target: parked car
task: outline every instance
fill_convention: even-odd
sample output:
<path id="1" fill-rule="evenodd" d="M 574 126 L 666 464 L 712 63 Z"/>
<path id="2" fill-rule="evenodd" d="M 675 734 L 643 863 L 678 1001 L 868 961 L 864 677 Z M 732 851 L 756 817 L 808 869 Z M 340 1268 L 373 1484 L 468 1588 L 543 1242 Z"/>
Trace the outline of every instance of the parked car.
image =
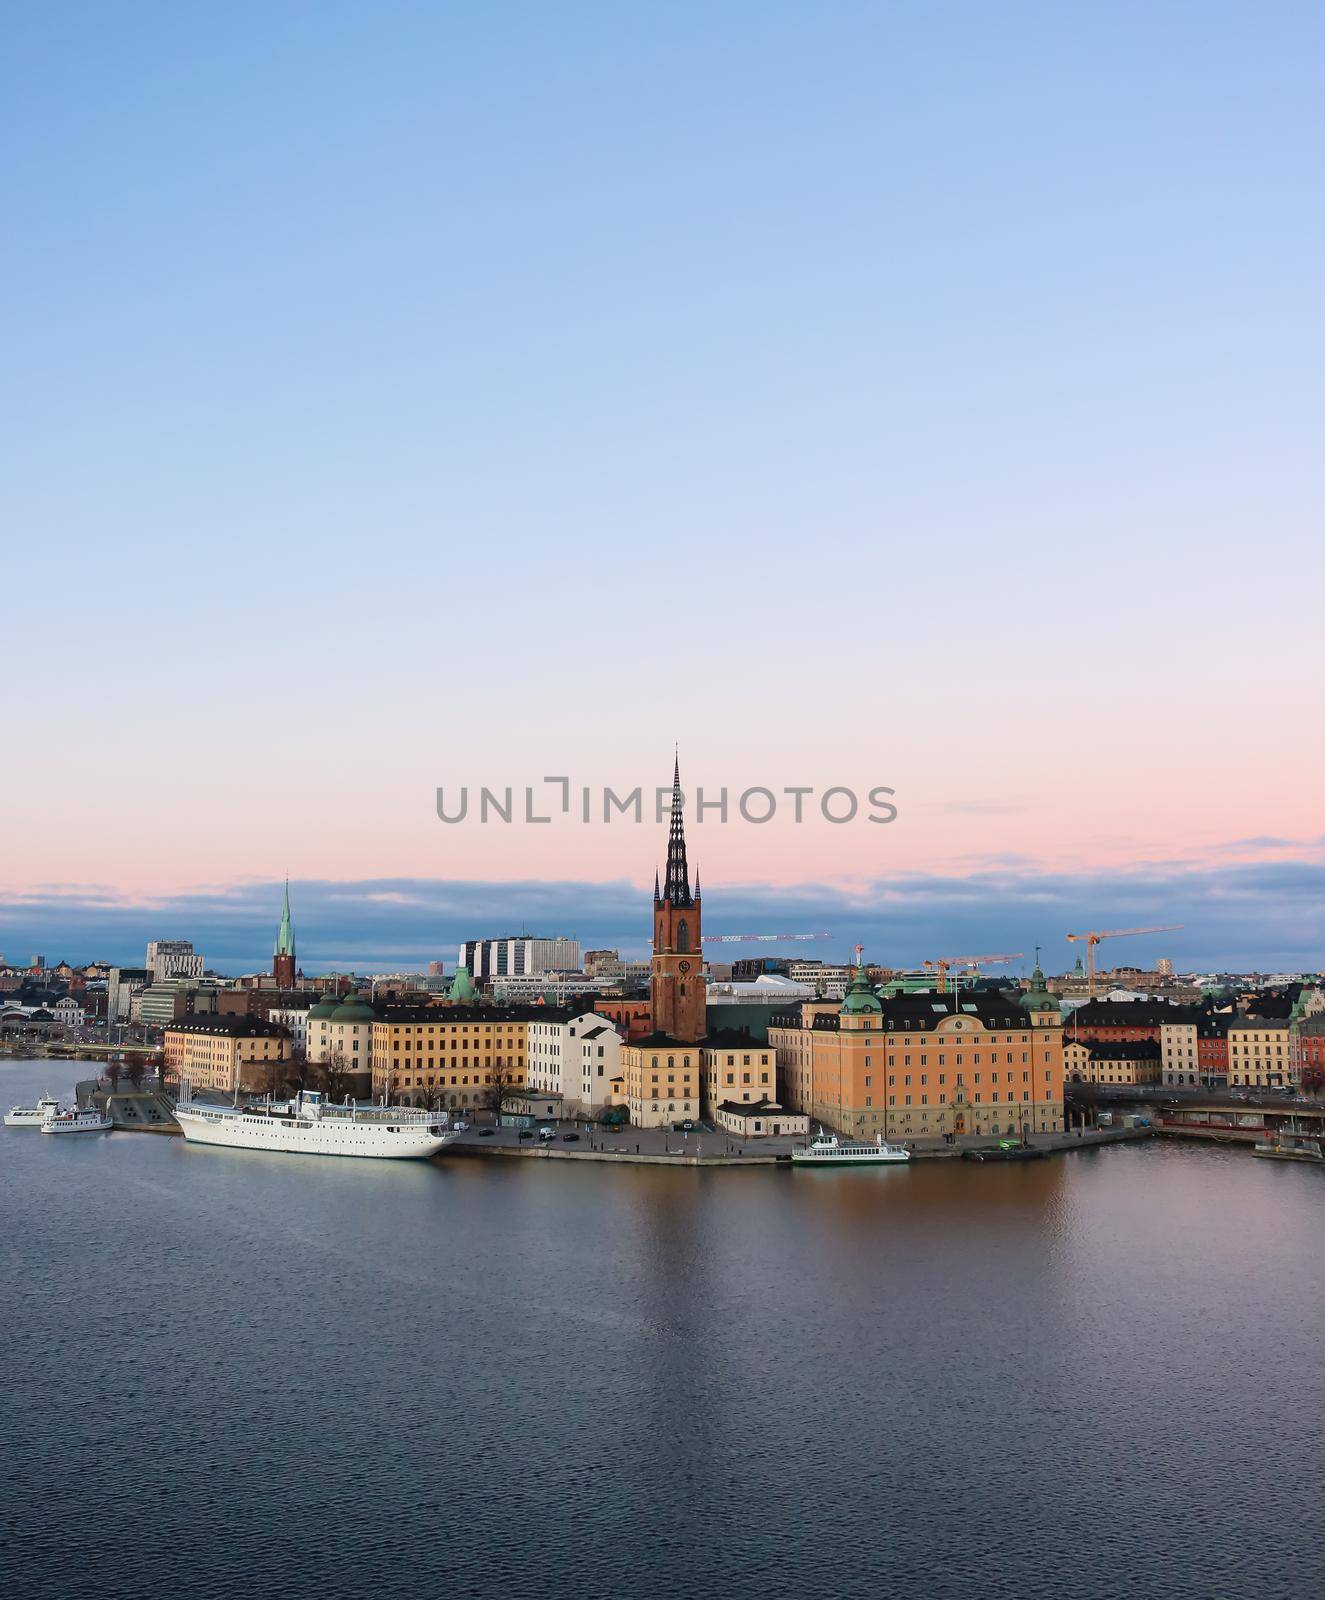
<path id="1" fill-rule="evenodd" d="M 562 1135 L 563 1142 L 578 1142 L 580 1139 L 580 1134 L 573 1132 L 567 1132 Z"/>
<path id="2" fill-rule="evenodd" d="M 491 1128 L 484 1128 L 479 1130 L 479 1137 L 494 1137 L 495 1130 Z"/>
<path id="3" fill-rule="evenodd" d="M 532 1129 L 520 1129 L 517 1137 L 522 1141 L 527 1140 L 531 1140 L 535 1137 Z"/>
<path id="4" fill-rule="evenodd" d="M 555 1139 L 555 1130 L 547 1125 L 538 1130 L 538 1134 L 540 1141 L 547 1142 Z"/>
<path id="5" fill-rule="evenodd" d="M 451 1125 L 454 1130 L 458 1132 L 463 1132 L 468 1131 L 470 1127 L 470 1123 L 465 1120 L 457 1120 Z"/>

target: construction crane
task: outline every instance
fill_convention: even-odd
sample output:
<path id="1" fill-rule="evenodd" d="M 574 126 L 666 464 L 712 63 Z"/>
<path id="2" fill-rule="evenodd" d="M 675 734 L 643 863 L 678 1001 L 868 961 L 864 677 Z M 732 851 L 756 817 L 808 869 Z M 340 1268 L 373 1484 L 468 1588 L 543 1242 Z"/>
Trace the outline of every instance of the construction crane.
<path id="1" fill-rule="evenodd" d="M 1149 927 L 1079 933 L 1070 933 L 1065 937 L 1072 942 L 1084 941 L 1087 945 L 1087 967 L 1088 999 L 1094 999 L 1096 990 L 1096 975 L 1095 946 L 1103 940 L 1120 937 L 1176 931 L 1181 931 L 1182 925 L 1169 925 L 1161 927 Z"/>
<path id="2" fill-rule="evenodd" d="M 1022 958 L 1022 952 L 1007 954 L 986 955 L 977 957 L 959 957 L 927 959 L 923 963 L 926 970 L 932 972 L 937 971 L 937 993 L 947 993 L 947 974 L 950 968 L 954 967 L 978 969 L 981 965 L 992 964 L 1001 964 Z"/>

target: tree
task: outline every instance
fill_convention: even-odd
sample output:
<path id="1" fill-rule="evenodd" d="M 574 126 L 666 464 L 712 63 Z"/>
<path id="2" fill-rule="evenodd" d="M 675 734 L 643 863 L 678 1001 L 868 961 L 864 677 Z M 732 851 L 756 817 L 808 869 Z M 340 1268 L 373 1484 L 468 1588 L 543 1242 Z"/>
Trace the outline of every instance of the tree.
<path id="1" fill-rule="evenodd" d="M 292 1063 L 279 1059 L 262 1062 L 262 1070 L 258 1076 L 258 1088 L 260 1093 L 274 1100 L 283 1098 L 288 1092 L 290 1081 L 290 1070 Z"/>
<path id="2" fill-rule="evenodd" d="M 492 1112 L 495 1120 L 500 1120 L 503 1111 L 510 1102 L 523 1092 L 524 1085 L 511 1066 L 498 1058 L 489 1078 L 481 1093 L 481 1104 Z"/>
<path id="3" fill-rule="evenodd" d="M 106 1070 L 106 1076 L 109 1082 L 112 1094 L 118 1092 L 119 1083 L 124 1069 L 120 1061 L 112 1057 L 107 1061 Z"/>
<path id="4" fill-rule="evenodd" d="M 346 1096 L 351 1075 L 345 1060 L 342 1048 L 338 1045 L 333 1050 L 331 1054 L 320 1066 L 318 1081 L 328 1101 L 338 1102 Z"/>
<path id="5" fill-rule="evenodd" d="M 136 1054 L 128 1060 L 126 1068 L 126 1075 L 134 1091 L 141 1092 L 145 1073 L 145 1063 L 140 1055 Z"/>

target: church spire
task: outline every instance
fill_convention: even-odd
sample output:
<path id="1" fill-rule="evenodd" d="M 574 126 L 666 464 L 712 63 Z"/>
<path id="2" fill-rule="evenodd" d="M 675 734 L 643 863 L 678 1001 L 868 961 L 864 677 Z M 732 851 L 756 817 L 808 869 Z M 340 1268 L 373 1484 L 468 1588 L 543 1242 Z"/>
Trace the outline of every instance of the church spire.
<path id="1" fill-rule="evenodd" d="M 287 956 L 293 959 L 295 955 L 295 939 L 289 900 L 289 884 L 287 875 L 285 882 L 284 899 L 282 913 L 273 952 L 274 956 Z"/>
<path id="2" fill-rule="evenodd" d="M 664 898 L 674 906 L 687 907 L 692 903 L 687 862 L 684 829 L 683 800 L 679 776 L 679 752 L 674 765 L 674 776 Z"/>

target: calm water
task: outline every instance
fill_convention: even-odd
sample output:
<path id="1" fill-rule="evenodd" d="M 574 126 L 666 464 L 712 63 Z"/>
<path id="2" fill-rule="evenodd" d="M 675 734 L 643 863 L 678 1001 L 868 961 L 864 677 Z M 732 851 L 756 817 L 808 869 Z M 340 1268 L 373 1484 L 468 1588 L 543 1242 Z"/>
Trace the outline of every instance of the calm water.
<path id="1" fill-rule="evenodd" d="M 6 1129 L 0 1141 L 3 1379 L 0 1383 L 0 1594 L 31 1596 L 345 1596 L 384 1593 L 514 1596 L 1300 1596 L 1320 1588 L 1325 1175 L 1212 1147 L 1130 1146 L 1008 1169 L 936 1164 L 899 1172 L 674 1172 L 547 1163 L 353 1164 L 191 1148 L 178 1139 L 122 1134 L 66 1140 Z M 2 1104 L 73 1086 L 70 1067 L 0 1064 Z"/>

